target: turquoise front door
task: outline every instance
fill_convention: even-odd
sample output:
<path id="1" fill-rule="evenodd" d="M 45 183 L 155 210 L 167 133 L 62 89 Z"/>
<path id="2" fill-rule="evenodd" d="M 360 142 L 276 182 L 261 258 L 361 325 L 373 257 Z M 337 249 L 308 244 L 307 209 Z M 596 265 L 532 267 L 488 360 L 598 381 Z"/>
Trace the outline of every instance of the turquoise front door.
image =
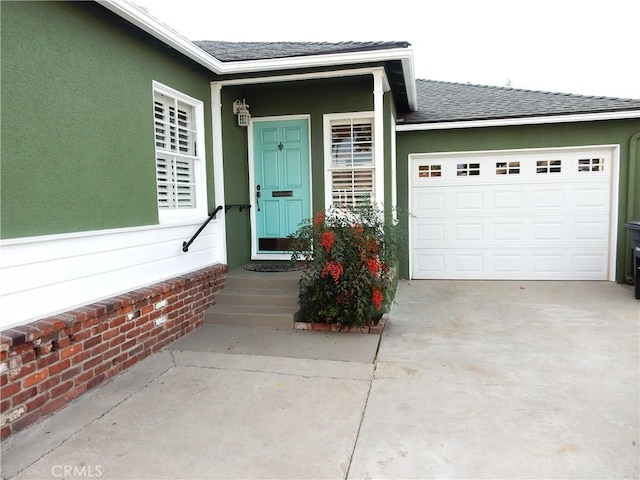
<path id="1" fill-rule="evenodd" d="M 293 120 L 253 122 L 254 180 L 253 184 L 255 199 L 255 250 L 257 254 L 284 254 L 291 248 L 287 236 L 295 232 L 303 219 L 310 217 L 310 186 L 308 121 L 304 119 Z"/>

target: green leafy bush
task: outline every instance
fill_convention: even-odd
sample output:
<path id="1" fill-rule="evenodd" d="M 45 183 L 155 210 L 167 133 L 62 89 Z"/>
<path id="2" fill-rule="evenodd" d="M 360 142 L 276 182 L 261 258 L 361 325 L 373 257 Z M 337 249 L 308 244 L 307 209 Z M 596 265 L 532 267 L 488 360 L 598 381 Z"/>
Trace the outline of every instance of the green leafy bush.
<path id="1" fill-rule="evenodd" d="M 395 293 L 395 267 L 397 263 L 399 241 L 397 224 L 391 221 L 385 222 L 384 213 L 371 204 L 345 208 L 334 208 L 316 213 L 314 217 L 302 223 L 292 238 L 292 262 L 304 262 L 306 267 L 301 275 L 299 299 L 306 321 L 336 323 L 352 326 L 362 326 L 375 323 L 389 307 Z"/>

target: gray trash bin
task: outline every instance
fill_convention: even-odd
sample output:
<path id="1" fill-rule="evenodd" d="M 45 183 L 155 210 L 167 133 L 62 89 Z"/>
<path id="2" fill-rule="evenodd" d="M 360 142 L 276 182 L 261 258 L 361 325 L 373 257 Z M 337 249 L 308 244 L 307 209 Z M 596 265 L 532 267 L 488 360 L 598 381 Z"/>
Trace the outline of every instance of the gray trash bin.
<path id="1" fill-rule="evenodd" d="M 632 241 L 633 245 L 634 257 L 633 269 L 634 273 L 635 297 L 636 299 L 640 299 L 640 221 L 632 221 L 625 224 L 625 226 L 628 230 L 631 236 Z"/>

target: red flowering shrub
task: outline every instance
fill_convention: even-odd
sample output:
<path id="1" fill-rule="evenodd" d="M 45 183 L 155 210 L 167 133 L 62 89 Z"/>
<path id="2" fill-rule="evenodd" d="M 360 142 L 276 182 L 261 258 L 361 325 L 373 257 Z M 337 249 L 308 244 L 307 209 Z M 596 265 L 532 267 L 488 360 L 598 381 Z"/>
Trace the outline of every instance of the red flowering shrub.
<path id="1" fill-rule="evenodd" d="M 336 284 L 337 284 L 344 270 L 343 265 L 340 263 L 330 261 L 326 263 L 321 273 L 321 277 L 331 276 Z"/>
<path id="2" fill-rule="evenodd" d="M 331 248 L 335 242 L 335 236 L 333 231 L 327 231 L 322 233 L 320 240 L 320 242 L 327 253 L 329 253 L 331 249 Z"/>
<path id="3" fill-rule="evenodd" d="M 396 224 L 385 224 L 383 213 L 370 204 L 349 208 L 336 208 L 316 213 L 314 218 L 304 222 L 292 237 L 293 252 L 292 262 L 305 261 L 308 267 L 303 271 L 300 283 L 300 304 L 304 312 L 306 322 L 336 322 L 348 325 L 362 326 L 371 323 L 373 318 L 379 317 L 390 304 L 394 290 L 394 278 L 390 278 L 389 269 L 395 265 L 398 241 Z"/>
<path id="4" fill-rule="evenodd" d="M 382 304 L 384 297 L 384 296 L 381 290 L 377 287 L 373 287 L 372 300 L 372 302 L 376 310 L 380 310 L 382 308 Z"/>

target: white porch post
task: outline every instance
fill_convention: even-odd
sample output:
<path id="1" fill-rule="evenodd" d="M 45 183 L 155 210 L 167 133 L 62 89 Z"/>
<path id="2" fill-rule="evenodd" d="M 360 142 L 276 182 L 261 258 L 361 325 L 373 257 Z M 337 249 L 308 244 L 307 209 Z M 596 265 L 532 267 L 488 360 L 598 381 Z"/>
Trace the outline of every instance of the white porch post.
<path id="1" fill-rule="evenodd" d="M 214 185 L 215 192 L 214 195 L 216 205 L 220 205 L 224 206 L 225 202 L 224 179 L 223 154 L 222 141 L 222 112 L 221 93 L 222 85 L 213 81 L 211 85 L 212 131 L 212 141 Z M 216 242 L 220 249 L 222 262 L 227 264 L 226 224 L 226 211 L 224 208 L 218 213 L 219 223 L 218 236 Z"/>
<path id="2" fill-rule="evenodd" d="M 385 177 L 384 164 L 384 94 L 383 69 L 374 69 L 373 74 L 374 86 L 373 90 L 374 104 L 374 148 L 375 170 L 375 190 L 376 203 L 381 209 L 384 201 L 384 181 Z"/>

